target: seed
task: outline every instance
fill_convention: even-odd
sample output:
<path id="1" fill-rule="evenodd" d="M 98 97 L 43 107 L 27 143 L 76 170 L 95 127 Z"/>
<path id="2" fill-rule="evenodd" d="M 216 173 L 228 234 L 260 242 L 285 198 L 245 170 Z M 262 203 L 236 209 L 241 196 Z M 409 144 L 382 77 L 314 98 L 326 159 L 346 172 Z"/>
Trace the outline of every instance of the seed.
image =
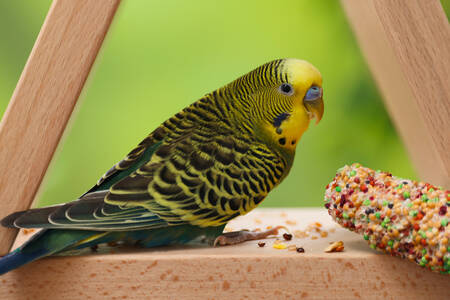
<path id="1" fill-rule="evenodd" d="M 344 245 L 343 241 L 338 241 L 336 242 L 332 242 L 325 250 L 326 253 L 337 252 L 342 252 L 344 249 Z"/>
<path id="2" fill-rule="evenodd" d="M 288 241 L 290 241 L 292 238 L 292 234 L 286 233 L 284 233 L 283 236 L 284 239 Z"/>
<path id="3" fill-rule="evenodd" d="M 287 245 L 283 243 L 279 242 L 280 243 L 275 243 L 273 244 L 273 248 L 278 249 L 286 249 L 287 247 Z"/>
<path id="4" fill-rule="evenodd" d="M 299 253 L 304 253 L 305 251 L 303 247 L 299 247 L 295 250 Z"/>
<path id="5" fill-rule="evenodd" d="M 258 242 L 258 246 L 260 247 L 264 247 L 266 243 L 264 242 Z"/>
<path id="6" fill-rule="evenodd" d="M 292 220 L 287 220 L 284 222 L 288 225 L 297 225 L 297 222 Z M 329 207 L 329 203 L 327 203 L 328 205 Z"/>

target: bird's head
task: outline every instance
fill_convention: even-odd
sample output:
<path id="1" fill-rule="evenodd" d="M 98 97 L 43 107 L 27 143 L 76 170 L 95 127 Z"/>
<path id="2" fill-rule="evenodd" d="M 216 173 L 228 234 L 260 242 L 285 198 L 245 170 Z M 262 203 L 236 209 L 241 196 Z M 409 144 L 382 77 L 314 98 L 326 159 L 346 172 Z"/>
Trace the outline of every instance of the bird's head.
<path id="1" fill-rule="evenodd" d="M 277 60 L 265 64 L 238 79 L 225 87 L 232 90 L 236 104 L 244 117 L 245 126 L 251 127 L 270 139 L 272 143 L 276 144 L 282 148 L 294 150 L 299 140 L 308 127 L 311 119 L 315 118 L 317 124 L 321 120 L 324 110 L 322 83 L 321 73 L 311 64 L 303 60 L 289 58 Z"/>

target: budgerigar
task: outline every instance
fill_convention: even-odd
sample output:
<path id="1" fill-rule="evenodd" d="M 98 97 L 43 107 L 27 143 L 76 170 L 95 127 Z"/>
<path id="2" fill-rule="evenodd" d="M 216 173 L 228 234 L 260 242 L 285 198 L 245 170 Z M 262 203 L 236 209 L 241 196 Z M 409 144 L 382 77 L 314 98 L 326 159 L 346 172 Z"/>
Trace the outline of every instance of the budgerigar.
<path id="1" fill-rule="evenodd" d="M 21 247 L 0 259 L 0 275 L 42 257 L 111 242 L 129 242 L 146 247 L 187 243 L 201 238 L 221 245 L 238 243 L 246 240 L 263 238 L 275 233 L 276 229 L 258 233 L 243 231 L 221 234 L 228 221 L 253 209 L 286 177 L 293 163 L 296 146 L 312 119 L 321 120 L 324 108 L 321 73 L 307 61 L 295 59 L 280 59 L 265 64 L 225 86 L 206 95 L 166 121 L 150 134 L 122 160 L 103 175 L 97 184 L 75 201 L 64 204 L 13 213 L 2 220 L 2 226 L 18 228 L 44 228 L 41 232 L 33 237 Z"/>

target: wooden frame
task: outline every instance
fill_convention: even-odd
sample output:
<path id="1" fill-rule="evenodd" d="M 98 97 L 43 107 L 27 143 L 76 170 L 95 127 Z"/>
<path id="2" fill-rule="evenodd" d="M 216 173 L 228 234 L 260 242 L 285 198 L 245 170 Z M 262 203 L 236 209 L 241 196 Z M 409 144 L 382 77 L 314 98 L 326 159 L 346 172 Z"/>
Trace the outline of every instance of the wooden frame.
<path id="1" fill-rule="evenodd" d="M 28 209 L 32 202 L 70 117 L 120 1 L 116 0 L 87 0 L 75 1 L 55 0 L 52 5 L 2 120 L 0 124 L 0 145 L 8 145 L 0 147 L 0 164 L 5 171 L 0 177 L 0 211 L 5 215 L 16 211 Z M 0 254 L 8 253 L 17 233 L 13 230 L 0 227 Z"/>
<path id="2" fill-rule="evenodd" d="M 446 298 L 450 296 L 445 288 L 446 278 L 420 269 L 412 264 L 386 256 L 376 255 L 367 249 L 361 253 L 350 246 L 345 254 L 325 256 L 318 248 L 303 256 L 282 256 L 267 252 L 255 252 L 254 244 L 247 244 L 235 248 L 173 251 L 45 259 L 5 275 L 0 286 L 1 299 L 35 297 L 37 290 L 49 291 L 43 299 L 80 298 L 78 297 L 140 299 L 144 296 L 174 297 L 181 294 L 193 297 L 197 292 L 212 298 L 225 297 L 261 297 L 271 295 L 286 297 L 325 297 L 331 293 L 336 300 L 366 295 L 368 289 L 372 289 L 375 297 L 391 296 L 397 299 L 417 296 L 422 292 L 410 288 L 419 284 L 424 295 Z M 450 64 L 450 33 L 447 19 L 438 0 L 423 1 L 419 0 L 400 1 L 388 0 L 341 0 L 377 82 L 385 97 L 386 105 L 422 178 L 446 187 L 450 187 L 450 85 L 448 81 Z M 51 8 L 0 125 L 0 154 L 0 165 L 9 172 L 0 174 L 0 210 L 4 214 L 28 208 L 33 200 L 110 25 L 120 0 L 81 0 L 77 1 L 55 0 Z M 0 254 L 8 252 L 15 238 L 13 230 L 0 227 Z M 295 218 L 309 218 L 302 211 L 293 211 Z M 354 237 L 348 232 L 342 237 L 347 241 Z M 322 210 L 315 210 L 314 215 L 323 215 Z M 284 220 L 271 218 L 276 223 Z M 388 294 L 383 286 L 389 288 Z"/>
<path id="3" fill-rule="evenodd" d="M 450 31 L 448 20 L 438 0 L 410 0 L 406 1 L 386 0 L 363 1 L 357 0 L 342 0 L 343 6 L 376 81 L 384 96 L 386 106 L 402 138 L 422 180 L 450 188 Z"/>

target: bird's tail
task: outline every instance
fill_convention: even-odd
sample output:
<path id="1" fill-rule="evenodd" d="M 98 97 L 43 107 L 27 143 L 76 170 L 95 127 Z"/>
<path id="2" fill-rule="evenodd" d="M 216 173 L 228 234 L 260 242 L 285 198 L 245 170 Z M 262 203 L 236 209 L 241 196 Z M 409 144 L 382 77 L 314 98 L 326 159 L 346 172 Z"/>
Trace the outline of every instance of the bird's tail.
<path id="1" fill-rule="evenodd" d="M 19 250 L 21 249 L 16 249 L 16 250 L 8 254 L 0 259 L 0 275 L 2 275 L 10 271 L 39 258 L 47 255 L 47 251 L 43 251 L 32 253 L 24 253 Z"/>
<path id="2" fill-rule="evenodd" d="M 13 251 L 0 259 L 0 275 L 1 275 L 40 258 L 54 254 L 68 248 L 81 248 L 86 245 L 87 246 L 100 237 L 104 237 L 105 232 L 99 232 L 79 230 L 66 230 L 46 229 L 48 230 L 43 230 L 34 236 L 22 246 Z"/>

